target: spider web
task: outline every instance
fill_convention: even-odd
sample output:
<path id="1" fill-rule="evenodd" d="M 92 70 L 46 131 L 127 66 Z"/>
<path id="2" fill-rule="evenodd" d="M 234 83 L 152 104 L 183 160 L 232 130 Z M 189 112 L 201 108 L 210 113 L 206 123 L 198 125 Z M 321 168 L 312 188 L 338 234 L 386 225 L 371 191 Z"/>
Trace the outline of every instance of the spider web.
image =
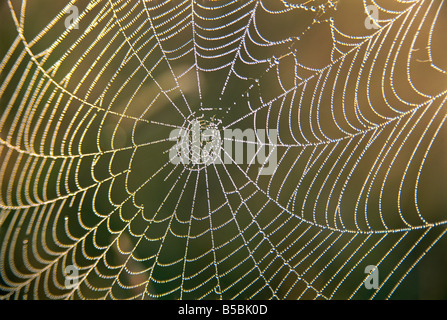
<path id="1" fill-rule="evenodd" d="M 0 295 L 5 299 L 308 299 L 390 298 L 429 250 L 446 234 L 445 169 L 447 76 L 443 37 L 446 29 L 446 1 L 228 1 L 116 1 L 6 1 L 0 6 L 3 24 L 9 31 L 2 40 L 0 70 L 0 177 Z M 196 167 L 170 163 L 168 154 L 174 143 L 169 137 L 171 130 L 184 128 L 198 117 L 219 119 L 223 129 L 277 129 L 278 139 L 258 142 L 259 153 L 275 147 L 279 162 L 272 176 L 259 175 L 259 165 L 252 161 Z M 364 287 L 367 265 L 376 265 L 380 273 L 379 289 L 369 290 Z M 65 269 L 72 265 L 79 270 L 76 287 L 65 287 Z M 79 9 L 78 28 L 63 25 L 73 4 Z M 366 8 L 375 4 L 380 16 L 374 18 Z M 377 29 L 364 27 L 374 19 Z"/>

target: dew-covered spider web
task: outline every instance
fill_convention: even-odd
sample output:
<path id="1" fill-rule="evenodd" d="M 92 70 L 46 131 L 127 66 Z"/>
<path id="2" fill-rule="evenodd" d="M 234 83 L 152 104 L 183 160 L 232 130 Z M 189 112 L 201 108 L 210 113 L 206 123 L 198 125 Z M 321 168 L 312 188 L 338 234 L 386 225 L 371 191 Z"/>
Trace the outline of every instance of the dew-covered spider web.
<path id="1" fill-rule="evenodd" d="M 394 298 L 398 292 L 417 290 L 407 279 L 436 247 L 444 248 L 447 225 L 447 139 L 447 42 L 447 2 L 436 0 L 258 0 L 71 0 L 7 0 L 0 3 L 1 30 L 0 63 L 0 296 L 5 299 L 301 299 Z M 257 142 L 258 152 L 277 150 L 277 167 L 271 175 L 259 175 L 263 163 L 252 161 L 199 165 L 171 162 L 168 154 L 175 143 L 170 137 L 171 130 L 186 128 L 197 119 L 218 123 L 221 129 L 276 129 L 279 137 Z M 367 287 L 365 268 L 372 265 L 379 271 L 378 288 Z M 67 287 L 67 268 L 79 270 Z"/>

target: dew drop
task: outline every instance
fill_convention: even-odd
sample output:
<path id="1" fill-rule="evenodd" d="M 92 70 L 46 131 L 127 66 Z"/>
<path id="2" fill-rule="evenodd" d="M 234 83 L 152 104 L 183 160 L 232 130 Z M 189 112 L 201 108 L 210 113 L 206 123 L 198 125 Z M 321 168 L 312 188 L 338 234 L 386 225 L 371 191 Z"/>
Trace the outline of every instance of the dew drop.
<path id="1" fill-rule="evenodd" d="M 219 285 L 217 285 L 214 287 L 214 291 L 215 293 L 220 295 L 221 293 L 222 295 L 222 292 Z"/>

